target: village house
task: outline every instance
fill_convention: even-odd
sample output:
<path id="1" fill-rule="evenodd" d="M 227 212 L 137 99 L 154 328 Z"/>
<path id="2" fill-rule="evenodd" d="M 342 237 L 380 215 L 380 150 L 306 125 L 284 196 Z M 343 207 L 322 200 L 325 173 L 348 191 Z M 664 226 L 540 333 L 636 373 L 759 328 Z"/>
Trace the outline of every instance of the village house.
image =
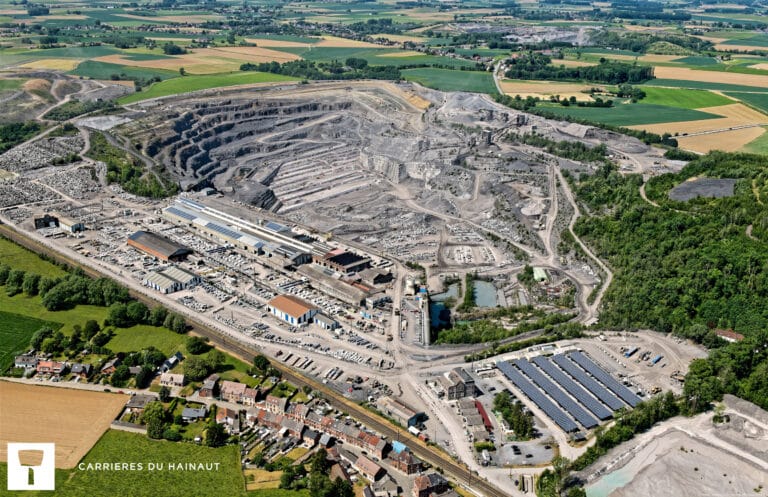
<path id="1" fill-rule="evenodd" d="M 384 472 L 383 468 L 367 457 L 361 455 L 352 465 L 356 469 L 366 478 L 374 483 Z"/>
<path id="2" fill-rule="evenodd" d="M 93 368 L 91 364 L 72 363 L 70 370 L 72 374 L 81 378 L 82 379 L 86 379 L 92 374 Z"/>
<path id="3" fill-rule="evenodd" d="M 419 473 L 422 469 L 422 464 L 421 460 L 414 456 L 406 446 L 400 442 L 396 441 L 392 441 L 392 450 L 389 455 L 389 461 L 394 468 L 408 475 Z"/>
<path id="4" fill-rule="evenodd" d="M 14 362 L 14 368 L 21 368 L 28 369 L 37 367 L 38 360 L 36 356 L 30 355 L 21 355 L 15 357 Z"/>
<path id="5" fill-rule="evenodd" d="M 204 419 L 207 415 L 207 406 L 203 406 L 199 408 L 186 407 L 181 411 L 182 419 L 186 422 L 194 422 L 198 420 Z"/>
<path id="6" fill-rule="evenodd" d="M 132 396 L 129 400 L 126 405 L 126 410 L 131 413 L 138 414 L 142 413 L 143 411 L 149 403 L 157 400 L 157 398 L 151 395 L 137 394 Z"/>
<path id="7" fill-rule="evenodd" d="M 270 395 L 267 395 L 265 402 L 265 407 L 267 411 L 275 413 L 284 413 L 286 410 L 287 402 L 287 398 L 283 398 Z"/>
<path id="8" fill-rule="evenodd" d="M 160 385 L 172 387 L 182 387 L 185 382 L 185 378 L 183 374 L 166 373 L 162 373 L 160 379 Z"/>
<path id="9" fill-rule="evenodd" d="M 223 380 L 221 384 L 220 389 L 220 397 L 224 400 L 231 402 L 240 402 L 242 397 L 245 392 L 247 385 L 227 380 Z"/>
<path id="10" fill-rule="evenodd" d="M 100 370 L 101 374 L 110 375 L 114 373 L 117 367 L 121 365 L 122 361 L 117 356 L 107 362 Z"/>
<path id="11" fill-rule="evenodd" d="M 38 361 L 36 368 L 37 374 L 47 374 L 60 375 L 64 371 L 65 367 L 65 363 L 57 361 L 51 361 L 45 360 L 43 361 Z"/>
<path id="12" fill-rule="evenodd" d="M 417 476 L 414 482 L 413 493 L 413 497 L 430 497 L 431 494 L 439 494 L 448 491 L 449 489 L 448 481 L 441 475 L 437 473 L 429 473 L 431 474 Z"/>
<path id="13" fill-rule="evenodd" d="M 234 410 L 224 407 L 219 407 L 216 414 L 216 422 L 224 425 L 224 426 L 229 433 L 238 433 L 240 430 L 240 425 L 238 412 Z"/>
<path id="14" fill-rule="evenodd" d="M 180 352 L 176 352 L 176 353 L 164 361 L 160 368 L 160 373 L 164 373 L 169 371 L 179 363 L 184 358 Z"/>
<path id="15" fill-rule="evenodd" d="M 206 378 L 201 387 L 198 391 L 198 396 L 205 398 L 212 398 L 216 397 L 218 388 L 218 384 L 217 384 L 219 377 L 217 374 L 213 374 Z"/>

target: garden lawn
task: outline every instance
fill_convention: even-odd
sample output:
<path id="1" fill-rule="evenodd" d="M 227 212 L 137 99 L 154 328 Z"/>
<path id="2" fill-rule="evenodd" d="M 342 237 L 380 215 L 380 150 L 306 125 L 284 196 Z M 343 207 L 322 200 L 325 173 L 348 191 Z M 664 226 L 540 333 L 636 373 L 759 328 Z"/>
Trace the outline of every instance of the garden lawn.
<path id="1" fill-rule="evenodd" d="M 85 464 L 111 462 L 143 463 L 143 471 L 93 471 L 74 469 L 57 471 L 56 497 L 91 497 L 104 495 L 109 488 L 113 494 L 135 497 L 183 497 L 200 496 L 245 497 L 245 486 L 237 446 L 228 446 L 214 449 L 189 443 L 178 443 L 148 439 L 145 435 L 109 430 L 102 437 L 81 462 Z M 169 470 L 168 463 L 219 463 L 219 470 L 183 471 Z M 34 496 L 45 497 L 51 492 L 26 492 L 7 492 L 2 495 Z M 164 470 L 147 471 L 148 463 L 165 463 Z M 6 471 L 3 466 L 0 477 L 0 485 L 6 489 Z"/>
<path id="2" fill-rule="evenodd" d="M 538 108 L 557 114 L 611 125 L 626 126 L 688 121 L 720 118 L 721 116 L 696 110 L 649 104 L 618 104 L 610 108 L 546 106 L 542 106 Z"/>
<path id="3" fill-rule="evenodd" d="M 242 361 L 227 354 L 225 354 L 225 361 L 222 370 L 219 374 L 222 380 L 238 381 L 247 385 L 250 387 L 254 387 L 260 384 L 260 379 L 251 376 L 247 374 L 247 371 L 251 366 Z"/>
<path id="4" fill-rule="evenodd" d="M 56 265 L 42 259 L 36 254 L 18 245 L 7 239 L 0 237 L 0 264 L 7 264 L 12 266 L 12 269 L 17 269 L 37 274 L 43 277 L 60 277 L 66 274 L 64 270 Z"/>
<path id="5" fill-rule="evenodd" d="M 14 356 L 24 352 L 29 349 L 29 343 L 32 336 L 38 329 L 47 326 L 55 330 L 61 327 L 60 323 L 49 322 L 22 315 L 0 311 L 0 372 L 4 372 L 13 362 Z"/>
<path id="6" fill-rule="evenodd" d="M 151 345 L 163 352 L 167 357 L 180 350 L 185 356 L 184 342 L 187 336 L 175 333 L 165 328 L 146 325 L 137 325 L 129 328 L 121 328 L 115 330 L 115 336 L 104 346 L 115 352 L 129 352 L 142 350 Z"/>
<path id="7" fill-rule="evenodd" d="M 735 103 L 734 101 L 721 95 L 704 90 L 678 89 L 662 88 L 649 86 L 645 86 L 641 88 L 646 92 L 646 97 L 640 101 L 640 103 L 647 104 L 661 105 L 686 109 L 694 109 L 727 105 Z"/>
<path id="8" fill-rule="evenodd" d="M 154 84 L 147 90 L 120 98 L 119 104 L 126 104 L 148 99 L 212 88 L 257 83 L 273 82 L 296 81 L 297 78 L 274 74 L 257 72 L 238 72 L 234 73 L 188 76 L 180 77 Z"/>
<path id="9" fill-rule="evenodd" d="M 445 91 L 463 91 L 479 93 L 496 93 L 497 91 L 492 75 L 490 73 L 477 71 L 459 71 L 446 69 L 428 68 L 419 68 L 417 69 L 409 69 L 401 71 L 404 79 L 416 82 L 430 88 Z"/>

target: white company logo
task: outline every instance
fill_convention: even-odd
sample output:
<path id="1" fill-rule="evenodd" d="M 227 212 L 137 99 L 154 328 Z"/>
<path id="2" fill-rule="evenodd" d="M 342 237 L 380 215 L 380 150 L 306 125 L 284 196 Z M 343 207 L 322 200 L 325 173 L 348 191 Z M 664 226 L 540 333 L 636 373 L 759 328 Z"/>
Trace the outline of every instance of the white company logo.
<path id="1" fill-rule="evenodd" d="M 7 484 L 8 490 L 55 490 L 55 443 L 8 443 L 7 474 Z M 39 466 L 23 465 L 20 460 L 21 452 L 26 452 L 39 461 Z M 33 456 L 42 454 L 42 458 Z"/>

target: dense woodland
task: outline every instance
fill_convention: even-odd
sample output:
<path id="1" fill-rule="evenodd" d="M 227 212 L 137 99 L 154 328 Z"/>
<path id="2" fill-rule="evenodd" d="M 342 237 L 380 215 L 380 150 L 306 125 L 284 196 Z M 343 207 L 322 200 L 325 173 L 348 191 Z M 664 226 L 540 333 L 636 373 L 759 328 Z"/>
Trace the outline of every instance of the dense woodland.
<path id="1" fill-rule="evenodd" d="M 691 162 L 679 173 L 654 178 L 646 186 L 647 195 L 661 206 L 657 208 L 642 200 L 638 192 L 643 180 L 638 176 L 622 176 L 611 166 L 604 166 L 593 176 L 580 178 L 577 187 L 579 198 L 596 215 L 580 219 L 574 229 L 614 270 L 614 280 L 603 301 L 600 325 L 620 329 L 649 328 L 693 339 L 714 349 L 708 359 L 693 362 L 685 386 L 686 395 L 695 402 L 694 410 L 704 409 L 724 393 L 733 393 L 768 409 L 768 252 L 764 247 L 768 237 L 768 210 L 762 201 L 768 194 L 768 160 L 763 156 L 715 152 Z M 734 196 L 720 199 L 696 199 L 683 203 L 671 201 L 666 194 L 675 185 L 695 176 L 738 179 Z M 742 343 L 729 344 L 716 337 L 714 329 L 733 329 L 747 337 Z"/>
<path id="2" fill-rule="evenodd" d="M 590 46 L 607 47 L 615 49 L 626 50 L 639 53 L 645 53 L 653 45 L 660 42 L 667 42 L 689 50 L 695 52 L 699 52 L 713 49 L 713 42 L 690 36 L 659 33 L 621 32 L 602 30 L 591 33 Z"/>
<path id="3" fill-rule="evenodd" d="M 654 78 L 653 73 L 653 67 L 613 61 L 602 59 L 600 64 L 595 66 L 571 67 L 552 65 L 552 58 L 540 53 L 529 52 L 518 57 L 507 60 L 507 69 L 505 76 L 511 79 L 538 80 L 582 80 L 607 84 L 640 83 Z"/>

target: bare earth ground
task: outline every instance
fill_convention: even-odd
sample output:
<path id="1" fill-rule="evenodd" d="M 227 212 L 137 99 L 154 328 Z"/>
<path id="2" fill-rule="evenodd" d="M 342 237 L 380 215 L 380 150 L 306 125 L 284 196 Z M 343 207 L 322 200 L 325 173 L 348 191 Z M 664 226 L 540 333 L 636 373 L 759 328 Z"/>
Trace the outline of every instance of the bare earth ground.
<path id="1" fill-rule="evenodd" d="M 0 381 L 0 461 L 7 461 L 6 446 L 7 442 L 56 443 L 56 468 L 73 468 L 98 440 L 120 412 L 128 399 L 127 395 L 76 390 L 22 384 Z"/>
<path id="2" fill-rule="evenodd" d="M 660 425 L 611 451 L 600 461 L 605 461 L 603 471 L 609 479 L 617 468 L 629 481 L 623 486 L 610 493 L 611 497 L 630 497 L 644 495 L 713 497 L 758 495 L 765 495 L 768 484 L 768 414 L 754 405 L 735 397 L 726 395 L 724 401 L 729 422 L 713 425 L 711 411 L 692 418 L 675 418 Z M 596 497 L 604 495 L 599 482 L 588 487 L 588 494 Z"/>

